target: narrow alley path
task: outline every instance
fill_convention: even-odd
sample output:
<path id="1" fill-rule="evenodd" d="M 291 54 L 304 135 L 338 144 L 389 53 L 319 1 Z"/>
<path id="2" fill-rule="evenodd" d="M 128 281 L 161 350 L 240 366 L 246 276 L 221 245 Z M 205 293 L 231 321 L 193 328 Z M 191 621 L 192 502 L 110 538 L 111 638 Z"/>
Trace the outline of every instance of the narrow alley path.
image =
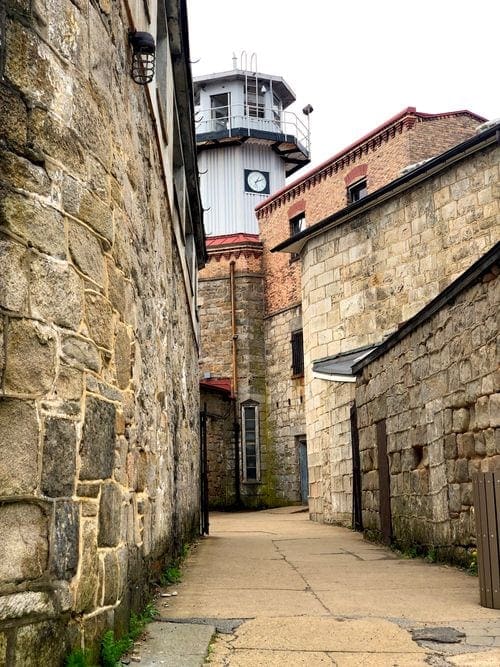
<path id="1" fill-rule="evenodd" d="M 236 667 L 316 665 L 403 667 L 459 665 L 500 665 L 500 620 L 498 611 L 482 608 L 478 602 L 478 580 L 454 568 L 399 558 L 390 550 L 363 540 L 362 536 L 347 529 L 315 524 L 309 520 L 307 512 L 288 508 L 251 513 L 211 514 L 211 535 L 203 540 L 190 556 L 184 570 L 183 582 L 175 587 L 177 597 L 160 598 L 160 609 L 164 621 L 178 620 L 213 624 L 221 631 L 210 650 L 209 665 Z M 413 639 L 411 631 L 426 628 L 436 632 L 435 627 L 444 628 L 446 643 Z"/>

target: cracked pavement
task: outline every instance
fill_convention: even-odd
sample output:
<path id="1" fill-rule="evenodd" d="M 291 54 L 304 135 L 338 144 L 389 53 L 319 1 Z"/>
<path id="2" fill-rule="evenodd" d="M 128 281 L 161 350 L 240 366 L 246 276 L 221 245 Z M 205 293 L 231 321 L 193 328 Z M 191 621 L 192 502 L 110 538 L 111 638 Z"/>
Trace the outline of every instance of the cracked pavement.
<path id="1" fill-rule="evenodd" d="M 478 579 L 452 567 L 401 558 L 385 547 L 365 541 L 361 535 L 348 529 L 310 522 L 307 512 L 294 507 L 266 511 L 211 515 L 211 535 L 203 539 L 186 561 L 182 583 L 176 585 L 177 595 L 160 604 L 161 621 L 212 625 L 218 629 L 206 662 L 213 667 L 235 667 L 321 665 L 387 667 L 417 667 L 421 665 L 486 667 L 500 664 L 500 613 L 479 605 Z M 424 636 L 432 639 L 413 639 L 411 631 L 429 628 Z"/>

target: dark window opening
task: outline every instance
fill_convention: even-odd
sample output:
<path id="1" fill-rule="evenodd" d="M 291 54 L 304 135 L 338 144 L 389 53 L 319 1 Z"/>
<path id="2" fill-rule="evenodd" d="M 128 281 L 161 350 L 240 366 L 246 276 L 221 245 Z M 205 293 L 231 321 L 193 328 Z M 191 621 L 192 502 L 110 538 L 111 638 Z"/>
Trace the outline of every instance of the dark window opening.
<path id="1" fill-rule="evenodd" d="M 261 90 L 257 90 L 257 85 L 256 81 L 248 81 L 245 99 L 245 103 L 247 111 L 247 115 L 253 117 L 264 118 L 265 114 L 264 94 Z"/>
<path id="2" fill-rule="evenodd" d="M 305 212 L 304 212 L 290 219 L 290 238 L 298 234 L 306 229 L 306 221 Z M 291 253 L 290 261 L 295 261 L 301 258 L 300 257 L 299 253 Z"/>
<path id="3" fill-rule="evenodd" d="M 259 459 L 258 414 L 258 409 L 256 405 L 250 406 L 243 406 L 243 444 L 244 466 L 244 477 L 246 481 L 257 481 L 259 478 Z"/>
<path id="4" fill-rule="evenodd" d="M 367 187 L 367 180 L 363 179 L 355 183 L 347 188 L 347 195 L 348 203 L 352 203 L 358 201 L 363 198 L 368 194 Z"/>
<path id="5" fill-rule="evenodd" d="M 303 331 L 299 330 L 292 333 L 291 337 L 292 357 L 292 373 L 294 377 L 298 377 L 303 376 L 304 372 L 303 338 Z"/>

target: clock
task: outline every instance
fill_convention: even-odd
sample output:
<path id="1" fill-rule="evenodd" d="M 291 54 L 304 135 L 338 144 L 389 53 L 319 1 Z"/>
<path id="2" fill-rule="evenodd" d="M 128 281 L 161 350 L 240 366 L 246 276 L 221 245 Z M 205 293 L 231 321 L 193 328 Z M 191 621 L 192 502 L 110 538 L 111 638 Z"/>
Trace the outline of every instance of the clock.
<path id="1" fill-rule="evenodd" d="M 245 169 L 244 172 L 244 184 L 246 192 L 261 194 L 270 194 L 269 172 Z"/>

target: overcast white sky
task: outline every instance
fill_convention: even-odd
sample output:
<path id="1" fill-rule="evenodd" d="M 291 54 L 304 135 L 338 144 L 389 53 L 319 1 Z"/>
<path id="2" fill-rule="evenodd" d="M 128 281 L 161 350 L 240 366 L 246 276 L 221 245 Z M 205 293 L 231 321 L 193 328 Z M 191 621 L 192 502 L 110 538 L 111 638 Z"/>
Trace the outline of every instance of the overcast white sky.
<path id="1" fill-rule="evenodd" d="M 242 50 L 257 54 L 259 72 L 283 76 L 295 92 L 297 101 L 292 110 L 299 112 L 308 102 L 315 108 L 311 118 L 312 142 L 312 166 L 324 160 L 408 106 L 414 106 L 420 111 L 429 113 L 467 109 L 491 119 L 500 116 L 499 53 L 500 2 L 496 0 L 419 0 L 411 3 L 397 0 L 188 0 L 191 57 L 193 76 L 232 69 L 232 54 L 239 56 Z"/>

